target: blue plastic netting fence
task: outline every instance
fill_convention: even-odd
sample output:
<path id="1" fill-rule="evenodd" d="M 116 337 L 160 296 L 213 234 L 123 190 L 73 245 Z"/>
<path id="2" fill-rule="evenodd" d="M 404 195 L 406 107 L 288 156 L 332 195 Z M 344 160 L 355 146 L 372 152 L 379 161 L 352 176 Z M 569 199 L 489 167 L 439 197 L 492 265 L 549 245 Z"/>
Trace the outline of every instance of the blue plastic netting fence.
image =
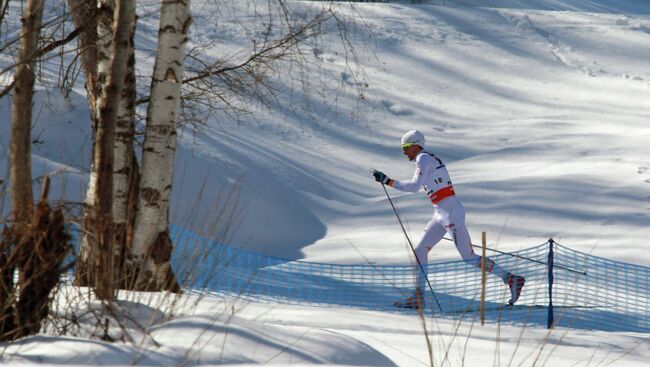
<path id="1" fill-rule="evenodd" d="M 510 297 L 509 289 L 499 278 L 488 275 L 485 300 L 486 321 L 613 331 L 650 332 L 650 268 L 606 259 L 572 250 L 552 241 L 510 254 L 499 254 L 488 257 L 510 272 L 525 276 L 526 284 L 516 305 L 511 307 L 503 306 Z M 333 305 L 396 312 L 416 312 L 397 309 L 392 304 L 413 294 L 417 266 L 340 265 L 284 260 L 223 245 L 174 226 L 171 232 L 175 243 L 174 266 L 178 278 L 190 287 L 234 295 L 247 299 L 320 306 Z M 462 261 L 431 263 L 428 267 L 428 278 L 435 293 L 426 291 L 425 313 L 438 317 L 467 318 L 478 318 L 481 293 L 481 273 L 479 269 Z"/>

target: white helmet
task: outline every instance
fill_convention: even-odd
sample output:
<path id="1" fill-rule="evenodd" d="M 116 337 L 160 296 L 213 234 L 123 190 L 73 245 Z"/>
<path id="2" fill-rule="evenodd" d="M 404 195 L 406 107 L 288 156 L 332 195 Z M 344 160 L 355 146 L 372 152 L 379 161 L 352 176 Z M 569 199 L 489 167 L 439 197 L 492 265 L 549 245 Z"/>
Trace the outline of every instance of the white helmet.
<path id="1" fill-rule="evenodd" d="M 423 134 L 417 130 L 410 130 L 402 136 L 401 141 L 402 148 L 405 148 L 405 145 L 418 145 L 423 148 L 424 148 L 425 143 L 425 139 Z"/>

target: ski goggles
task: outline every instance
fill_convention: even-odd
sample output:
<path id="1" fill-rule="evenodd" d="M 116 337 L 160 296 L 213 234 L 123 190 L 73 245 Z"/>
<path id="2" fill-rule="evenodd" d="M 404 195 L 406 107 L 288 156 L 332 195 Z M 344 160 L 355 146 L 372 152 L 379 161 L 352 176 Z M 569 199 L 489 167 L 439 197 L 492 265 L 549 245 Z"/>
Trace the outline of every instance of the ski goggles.
<path id="1" fill-rule="evenodd" d="M 416 145 L 418 144 L 410 143 L 404 143 L 406 144 L 402 144 L 401 147 L 402 150 L 405 150 L 411 147 L 412 146 Z"/>

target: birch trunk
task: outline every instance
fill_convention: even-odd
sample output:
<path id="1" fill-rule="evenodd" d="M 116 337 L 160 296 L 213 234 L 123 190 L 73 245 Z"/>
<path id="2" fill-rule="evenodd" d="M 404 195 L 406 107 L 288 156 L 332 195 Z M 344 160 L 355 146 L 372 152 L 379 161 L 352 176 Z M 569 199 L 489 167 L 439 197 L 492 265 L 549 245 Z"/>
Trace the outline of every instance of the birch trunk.
<path id="1" fill-rule="evenodd" d="M 38 48 L 38 42 L 43 14 L 44 0 L 28 0 L 21 20 L 22 22 L 21 39 L 19 49 L 18 64 L 14 78 L 15 86 L 12 104 L 11 158 L 10 169 L 12 187 L 13 217 L 19 230 L 29 223 L 33 210 L 33 197 L 31 167 L 31 137 L 32 105 L 35 79 L 34 66 L 34 58 Z"/>
<path id="2" fill-rule="evenodd" d="M 128 251 L 129 241 L 128 233 L 132 232 L 135 202 L 134 198 L 137 185 L 138 171 L 133 143 L 135 138 L 135 104 L 136 94 L 134 40 L 136 15 L 134 10 L 128 15 L 132 24 L 127 42 L 121 46 L 126 49 L 127 69 L 122 90 L 117 96 L 117 113 L 115 129 L 114 151 L 112 212 L 115 242 L 112 250 L 115 261 L 113 270 L 116 274 L 121 274 L 124 255 Z M 81 41 L 81 48 L 89 51 L 81 54 L 87 82 L 88 97 L 93 123 L 93 132 L 97 129 L 97 117 L 99 113 L 98 99 L 105 87 L 110 66 L 111 44 L 113 38 L 114 2 L 110 0 L 100 2 L 98 20 L 91 27 L 95 38 L 87 37 L 87 42 Z M 90 264 L 98 254 L 96 249 L 98 229 L 92 227 L 92 213 L 95 209 L 98 176 L 95 164 L 99 150 L 93 138 L 93 160 L 86 198 L 85 226 L 79 259 L 76 283 L 80 285 L 94 284 L 94 275 L 90 270 Z M 86 18 L 90 17 L 90 11 L 84 11 L 84 5 L 94 3 L 81 0 L 69 0 L 72 9 L 79 9 L 78 15 L 86 14 Z"/>
<path id="3" fill-rule="evenodd" d="M 179 287 L 171 268 L 170 261 L 173 247 L 169 234 L 169 202 L 172 186 L 173 167 L 176 145 L 176 124 L 179 111 L 186 38 L 191 19 L 189 12 L 190 0 L 162 0 L 158 40 L 158 47 L 151 87 L 151 96 L 148 108 L 140 183 L 132 251 L 133 255 L 133 264 L 137 270 L 135 290 L 156 291 L 164 290 L 179 291 Z"/>
<path id="4" fill-rule="evenodd" d="M 93 159 L 91 161 L 89 180 L 86 196 L 86 207 L 84 213 L 84 226 L 81 238 L 80 252 L 77 263 L 77 273 L 75 277 L 75 284 L 81 286 L 88 286 L 94 283 L 90 269 L 90 260 L 95 252 L 92 248 L 94 234 L 90 226 L 95 195 L 97 176 L 94 164 L 94 159 L 96 146 L 95 141 L 95 134 L 98 122 L 98 107 L 97 103 L 100 97 L 102 88 L 98 76 L 98 47 L 98 19 L 102 16 L 108 16 L 111 23 L 113 19 L 112 11 L 107 13 L 105 8 L 98 9 L 97 0 L 68 0 L 71 11 L 72 19 L 75 27 L 86 26 L 84 31 L 79 37 L 80 58 L 85 80 L 85 85 L 92 126 Z M 104 59 L 104 63 L 108 62 Z"/>
<path id="5" fill-rule="evenodd" d="M 104 94 L 111 65 L 112 46 L 113 40 L 113 28 L 116 12 L 114 0 L 100 0 L 98 3 L 98 8 L 96 48 L 96 70 L 94 74 L 96 78 L 96 94 L 89 96 L 89 99 L 95 99 L 94 104 L 95 109 L 91 111 L 95 118 L 93 126 L 93 160 L 91 164 L 91 171 L 88 189 L 86 199 L 86 203 L 91 209 L 95 202 L 97 193 L 97 168 L 94 164 L 98 149 L 96 146 L 96 138 L 99 124 L 100 106 L 100 99 Z"/>
<path id="6" fill-rule="evenodd" d="M 96 163 L 100 149 L 97 144 L 97 137 L 99 121 L 99 101 L 105 89 L 108 71 L 110 67 L 111 44 L 113 39 L 113 24 L 115 12 L 115 2 L 111 0 L 101 0 L 96 3 L 98 15 L 97 15 L 94 59 L 96 64 L 91 66 L 94 70 L 90 72 L 96 84 L 92 94 L 88 95 L 92 124 L 92 157 L 85 203 L 85 208 L 83 222 L 83 227 L 75 284 L 81 286 L 91 286 L 95 284 L 95 268 L 98 261 L 99 252 L 97 248 L 99 231 L 96 227 L 95 216 L 96 209 L 95 204 L 97 197 L 97 184 L 98 176 Z"/>
<path id="7" fill-rule="evenodd" d="M 97 171 L 96 192 L 94 206 L 93 228 L 98 229 L 97 246 L 98 256 L 90 261 L 94 262 L 92 272 L 97 275 L 95 279 L 95 292 L 100 299 L 113 300 L 115 295 L 116 285 L 115 263 L 119 260 L 114 258 L 114 227 L 112 215 L 113 199 L 113 187 L 114 147 L 117 116 L 118 116 L 119 95 L 123 89 L 129 56 L 128 47 L 130 37 L 134 27 L 135 0 L 117 0 L 115 8 L 114 31 L 113 40 L 111 44 L 112 56 L 104 90 L 98 104 L 99 108 L 97 133 L 96 137 L 97 153 L 93 160 Z"/>
<path id="8" fill-rule="evenodd" d="M 123 87 L 119 97 L 115 136 L 113 178 L 113 205 L 112 209 L 115 232 L 114 237 L 113 256 L 117 260 L 114 266 L 114 271 L 120 274 L 121 279 L 116 280 L 122 283 L 121 288 L 126 286 L 127 279 L 132 279 L 133 275 L 123 273 L 127 270 L 123 267 L 124 259 L 130 251 L 130 238 L 129 234 L 132 230 L 135 212 L 135 196 L 139 175 L 137 161 L 134 148 L 135 132 L 135 109 L 136 91 L 135 68 L 134 39 L 135 27 L 133 27 L 129 39 L 127 51 L 127 69 Z M 135 11 L 131 22 L 135 25 Z"/>

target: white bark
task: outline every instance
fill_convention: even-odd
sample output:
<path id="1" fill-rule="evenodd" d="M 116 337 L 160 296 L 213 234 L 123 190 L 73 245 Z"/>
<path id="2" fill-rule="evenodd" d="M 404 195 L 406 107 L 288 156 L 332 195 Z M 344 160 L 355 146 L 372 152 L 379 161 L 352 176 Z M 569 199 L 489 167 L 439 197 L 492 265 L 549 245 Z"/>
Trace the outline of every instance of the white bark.
<path id="1" fill-rule="evenodd" d="M 115 129 L 120 102 L 118 97 L 123 89 L 129 57 L 128 47 L 135 23 L 135 0 L 116 0 L 114 27 L 114 36 L 111 44 L 112 56 L 108 75 L 99 102 L 98 124 L 95 144 L 96 148 L 94 163 L 97 170 L 97 175 L 95 199 L 93 206 L 93 225 L 100 233 L 97 244 L 98 254 L 95 264 L 91 270 L 95 275 L 95 294 L 102 299 L 111 299 L 115 296 L 116 282 L 115 264 L 117 260 L 115 256 L 114 229 L 112 216 L 113 194 L 113 177 Z"/>
<path id="2" fill-rule="evenodd" d="M 113 159 L 113 182 L 112 213 L 115 229 L 116 242 L 113 247 L 113 257 L 119 260 L 126 244 L 126 230 L 130 216 L 133 211 L 133 205 L 129 206 L 129 195 L 132 184 L 131 180 L 134 173 L 135 158 L 133 144 L 135 132 L 135 103 L 134 46 L 133 41 L 135 29 L 135 9 L 126 9 L 128 19 L 121 20 L 127 23 L 127 36 L 125 41 L 120 44 L 120 52 L 124 52 L 120 62 L 126 62 L 126 72 L 121 92 L 109 97 L 117 99 L 116 110 L 117 115 L 115 123 Z M 96 48 L 94 55 L 96 60 L 94 73 L 96 82 L 94 93 L 89 93 L 89 99 L 92 105 L 96 105 L 97 109 L 91 112 L 96 122 L 100 114 L 100 96 L 105 93 L 106 83 L 110 74 L 115 8 L 115 2 L 111 0 L 100 0 L 99 5 L 99 18 L 97 22 L 95 42 Z M 82 238 L 82 244 L 79 261 L 85 264 L 89 264 L 99 254 L 93 249 L 96 245 L 98 230 L 92 227 L 93 223 L 89 216 L 96 210 L 98 174 L 95 163 L 100 147 L 94 145 L 93 158 L 86 197 L 86 221 L 87 225 Z M 115 265 L 116 271 L 120 271 L 120 260 Z M 93 131 L 97 131 L 97 126 L 93 125 Z M 89 69 L 85 75 L 91 74 Z M 90 271 L 85 267 L 82 271 Z M 130 3 L 127 7 L 134 7 Z"/>
<path id="3" fill-rule="evenodd" d="M 169 202 L 172 186 L 173 165 L 176 147 L 176 126 L 179 112 L 186 38 L 191 19 L 189 12 L 190 0 L 162 0 L 157 53 L 151 87 L 151 96 L 148 108 L 140 183 L 132 249 L 139 275 L 136 288 L 148 290 L 158 290 L 169 287 L 170 276 L 173 277 L 169 263 L 172 247 L 168 232 L 169 220 Z"/>
<path id="4" fill-rule="evenodd" d="M 132 27 L 128 42 L 125 46 L 127 54 L 127 69 L 123 88 L 119 96 L 116 125 L 114 151 L 113 184 L 113 218 L 116 228 L 116 238 L 118 246 L 127 246 L 126 235 L 126 229 L 129 225 L 131 209 L 129 199 L 132 187 L 132 177 L 135 173 L 135 155 L 134 150 L 135 128 L 135 98 L 136 100 L 134 40 L 135 27 Z M 135 11 L 129 21 L 135 24 Z"/>
<path id="5" fill-rule="evenodd" d="M 111 57 L 112 53 L 111 46 L 113 39 L 113 25 L 115 9 L 115 0 L 99 0 L 98 5 L 99 13 L 97 21 L 97 32 L 96 53 L 97 69 L 96 73 L 97 77 L 97 93 L 88 96 L 95 99 L 93 104 L 97 109 L 91 112 L 95 117 L 92 121 L 97 122 L 100 112 L 100 98 L 103 95 L 111 65 Z M 88 188 L 86 194 L 86 205 L 91 211 L 96 200 L 97 178 L 98 177 L 95 165 L 94 158 L 91 163 Z M 96 134 L 97 126 L 93 126 L 93 134 Z M 96 156 L 95 147 L 93 150 L 93 156 Z M 97 140 L 93 138 L 93 143 Z"/>
<path id="6" fill-rule="evenodd" d="M 104 92 L 111 64 L 111 46 L 113 39 L 113 26 L 115 7 L 115 0 L 99 0 L 98 5 L 99 13 L 97 23 L 97 52 L 97 93 L 88 97 L 97 99 L 94 104 L 98 110 L 90 112 L 96 116 L 95 121 L 99 118 L 100 110 L 100 99 Z M 91 208 L 96 199 L 97 173 L 93 158 L 91 166 L 90 180 L 86 197 L 86 204 Z M 97 126 L 93 126 L 93 133 L 96 134 Z"/>
<path id="7" fill-rule="evenodd" d="M 91 219 L 95 201 L 98 175 L 95 167 L 94 158 L 91 163 L 88 185 L 86 193 L 85 203 L 86 207 L 84 211 L 84 229 L 81 236 L 80 251 L 78 261 L 78 275 L 85 277 L 91 275 L 87 273 L 90 271 L 88 266 L 91 260 L 95 255 L 95 251 L 93 251 L 93 245 L 96 241 L 92 225 L 92 221 Z M 78 279 L 80 285 L 88 285 L 85 280 Z"/>
<path id="8" fill-rule="evenodd" d="M 89 276 L 91 281 L 93 276 L 91 263 L 98 254 L 95 249 L 97 238 L 97 229 L 93 227 L 93 218 L 97 193 L 97 183 L 98 177 L 97 168 L 95 163 L 98 152 L 96 138 L 100 109 L 100 99 L 104 91 L 110 67 L 111 55 L 110 45 L 113 39 L 114 0 L 101 0 L 96 3 L 98 9 L 95 52 L 96 70 L 95 69 L 96 80 L 95 93 L 90 93 L 87 98 L 95 100 L 88 103 L 96 109 L 91 111 L 93 124 L 92 128 L 93 136 L 93 157 L 91 161 L 89 178 L 85 201 L 86 207 L 84 214 L 84 229 L 81 240 L 78 271 L 82 277 Z M 80 285 L 86 285 L 86 279 L 78 279 Z"/>

